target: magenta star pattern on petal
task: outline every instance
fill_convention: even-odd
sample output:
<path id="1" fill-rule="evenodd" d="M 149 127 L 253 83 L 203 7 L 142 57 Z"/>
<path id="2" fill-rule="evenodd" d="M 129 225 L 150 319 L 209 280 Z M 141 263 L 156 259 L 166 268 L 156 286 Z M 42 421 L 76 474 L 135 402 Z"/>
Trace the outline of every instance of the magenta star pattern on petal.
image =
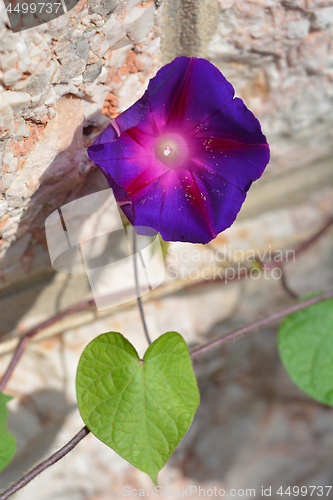
<path id="1" fill-rule="evenodd" d="M 143 97 L 111 123 L 88 150 L 89 156 L 103 171 L 122 210 L 133 225 L 151 227 L 159 232 L 164 240 L 198 243 L 207 243 L 233 223 L 244 201 L 251 184 L 261 176 L 269 160 L 269 147 L 258 121 L 239 98 L 234 98 L 234 89 L 215 66 L 203 59 L 179 57 L 159 70 L 157 74 L 151 81 Z"/>

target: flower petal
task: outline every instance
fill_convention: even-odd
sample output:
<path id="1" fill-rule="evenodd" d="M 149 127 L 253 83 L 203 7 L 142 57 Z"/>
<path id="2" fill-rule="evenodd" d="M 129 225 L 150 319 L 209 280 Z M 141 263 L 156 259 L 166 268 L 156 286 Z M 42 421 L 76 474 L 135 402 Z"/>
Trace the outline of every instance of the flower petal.
<path id="1" fill-rule="evenodd" d="M 236 218 L 246 197 L 246 192 L 241 190 L 232 184 L 226 181 L 224 181 L 216 175 L 206 171 L 202 171 L 199 175 L 195 172 L 193 175 L 197 188 L 202 195 L 202 197 L 206 212 L 211 222 L 214 231 L 216 235 L 228 228 L 232 225 Z"/>
<path id="2" fill-rule="evenodd" d="M 158 71 L 157 75 L 150 81 L 147 92 L 149 103 L 149 107 L 154 117 L 156 125 L 159 130 L 167 123 L 174 130 L 174 126 L 185 133 L 204 121 L 218 109 L 222 108 L 232 100 L 234 95 L 234 89 L 217 68 L 205 59 L 179 57 Z"/>
<path id="3" fill-rule="evenodd" d="M 204 149 L 200 155 L 198 154 L 193 160 L 200 168 L 208 173 L 219 177 L 222 183 L 227 182 L 233 185 L 239 189 L 246 192 L 250 188 L 251 184 L 261 176 L 269 160 L 269 149 L 267 144 L 249 144 L 245 145 L 244 143 L 227 141 L 219 141 L 215 139 L 211 141 L 209 150 Z M 195 168 L 195 173 L 199 170 Z"/>
<path id="4" fill-rule="evenodd" d="M 214 65 L 204 59 L 197 59 L 191 58 L 187 72 L 184 78 L 182 87 L 180 91 L 171 114 L 168 120 L 168 127 L 174 128 L 177 124 L 181 123 L 181 129 L 185 134 L 198 128 L 207 118 L 216 113 L 217 110 L 224 108 L 227 104 L 231 102 L 234 96 L 234 88 Z"/>
<path id="5" fill-rule="evenodd" d="M 148 102 L 146 92 L 141 98 L 126 110 L 116 117 L 114 121 L 116 125 L 119 130 L 119 136 L 125 131 L 135 126 L 142 120 L 146 113 L 148 108 Z"/>
<path id="6" fill-rule="evenodd" d="M 269 160 L 269 148 L 258 121 L 239 98 L 234 98 L 234 89 L 217 68 L 204 59 L 180 57 L 162 68 L 150 82 L 145 95 L 136 103 L 114 120 L 89 149 L 89 157 L 97 163 L 105 174 L 118 202 L 132 224 L 149 227 L 159 231 L 165 240 L 207 243 L 233 223 L 246 197 L 246 193 L 253 181 L 260 177 Z M 186 144 L 182 160 L 164 161 L 163 153 L 176 154 L 177 136 Z M 169 149 L 164 151 L 165 143 Z"/>
<path id="7" fill-rule="evenodd" d="M 95 140 L 93 144 L 88 149 L 89 158 L 92 159 L 90 153 L 91 151 L 94 155 L 94 151 L 101 151 L 102 149 L 101 147 L 97 148 L 94 148 L 95 145 L 101 145 L 113 142 L 118 138 L 118 134 L 116 129 L 112 121 L 111 122 L 106 128 Z"/>
<path id="8" fill-rule="evenodd" d="M 96 147 L 116 141 L 120 135 L 128 129 L 136 126 L 145 116 L 148 106 L 146 93 L 144 96 L 113 120 L 111 122 L 102 133 L 98 136 L 94 142 L 88 149 L 88 155 L 91 160 L 96 160 L 102 156 L 103 148 L 99 147 Z"/>
<path id="9" fill-rule="evenodd" d="M 149 108 L 153 116 L 157 131 L 161 132 L 165 125 L 168 119 L 181 90 L 184 78 L 187 72 L 188 67 L 190 63 L 190 59 L 186 57 L 178 57 L 170 63 L 164 66 L 159 70 L 154 78 L 150 81 L 146 92 L 149 104 Z"/>
<path id="10" fill-rule="evenodd" d="M 221 110 L 208 118 L 201 128 L 195 135 L 196 141 L 202 147 L 197 147 L 194 162 L 210 173 L 219 176 L 222 181 L 226 181 L 242 190 L 247 191 L 253 182 L 261 176 L 269 160 L 270 154 L 266 138 L 262 133 L 259 122 L 240 99 L 236 98 Z"/>
<path id="11" fill-rule="evenodd" d="M 123 212 L 131 224 L 134 225 L 135 219 L 135 212 L 134 207 L 127 193 L 127 191 L 116 183 L 105 166 L 99 164 L 99 167 L 105 176 L 111 189 L 112 189 L 114 195 L 117 203 L 121 208 Z"/>
<path id="12" fill-rule="evenodd" d="M 153 151 L 153 144 L 149 147 L 145 148 L 133 139 L 128 133 L 124 133 L 115 143 L 105 144 L 103 147 L 102 157 L 98 159 L 98 164 L 105 169 L 116 183 L 120 186 L 125 189 L 129 197 L 135 192 L 162 175 L 170 169 L 155 159 Z"/>
<path id="13" fill-rule="evenodd" d="M 196 138 L 205 138 L 212 137 L 227 140 L 242 142 L 246 144 L 267 144 L 267 141 L 261 130 L 260 124 L 251 111 L 248 109 L 240 98 L 235 98 L 222 109 L 218 109 L 210 116 L 206 120 L 202 120 L 200 125 L 194 132 Z"/>
<path id="14" fill-rule="evenodd" d="M 131 197 L 135 210 L 135 225 L 149 226 L 160 232 L 163 239 L 170 241 L 186 241 L 196 243 L 206 243 L 216 236 L 201 200 L 201 195 L 196 186 L 190 171 L 188 170 L 169 170 L 169 171 L 137 192 Z"/>

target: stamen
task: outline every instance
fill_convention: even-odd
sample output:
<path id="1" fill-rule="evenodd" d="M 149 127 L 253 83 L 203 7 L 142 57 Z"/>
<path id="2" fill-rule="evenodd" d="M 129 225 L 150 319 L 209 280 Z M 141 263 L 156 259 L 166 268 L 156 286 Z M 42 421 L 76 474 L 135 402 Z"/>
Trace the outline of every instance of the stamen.
<path id="1" fill-rule="evenodd" d="M 163 150 L 164 156 L 169 156 L 173 151 L 173 149 L 171 147 L 167 145 L 164 150 L 164 152 Z"/>
<path id="2" fill-rule="evenodd" d="M 156 138 L 154 146 L 154 153 L 156 158 L 164 165 L 169 168 L 179 168 L 187 161 L 189 153 L 187 142 L 180 134 L 172 132 L 169 132 L 162 134 Z"/>

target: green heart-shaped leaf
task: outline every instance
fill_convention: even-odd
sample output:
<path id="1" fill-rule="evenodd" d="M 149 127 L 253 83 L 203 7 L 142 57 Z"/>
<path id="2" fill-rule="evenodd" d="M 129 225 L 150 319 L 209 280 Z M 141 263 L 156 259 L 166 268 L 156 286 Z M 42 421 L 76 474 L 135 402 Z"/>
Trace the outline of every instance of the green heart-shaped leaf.
<path id="1" fill-rule="evenodd" d="M 279 330 L 278 345 L 281 358 L 285 367 L 293 381 L 306 393 L 323 403 L 333 406 L 333 300 L 331 299 L 316 304 L 288 316 L 281 325 Z"/>
<path id="2" fill-rule="evenodd" d="M 157 339 L 147 350 L 142 361 L 131 343 L 119 333 L 111 332 L 100 335 L 87 345 L 80 359 L 77 372 L 76 386 L 78 405 L 83 421 L 96 437 L 113 449 L 121 456 L 139 469 L 147 473 L 157 485 L 157 474 L 165 464 L 188 429 L 198 406 L 200 397 L 187 346 L 180 334 L 173 332 L 168 332 Z"/>
<path id="3" fill-rule="evenodd" d="M 13 435 L 7 428 L 6 421 L 7 423 L 7 410 L 6 403 L 13 398 L 0 392 L 0 471 L 2 471 L 8 464 L 11 460 L 15 452 L 16 448 L 16 441 Z"/>

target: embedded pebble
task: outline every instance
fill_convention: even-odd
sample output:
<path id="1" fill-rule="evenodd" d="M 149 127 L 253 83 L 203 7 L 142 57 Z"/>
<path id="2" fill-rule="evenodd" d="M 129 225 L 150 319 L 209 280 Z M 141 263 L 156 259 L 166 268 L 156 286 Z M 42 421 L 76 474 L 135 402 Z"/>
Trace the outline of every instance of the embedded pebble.
<path id="1" fill-rule="evenodd" d="M 8 87 L 15 84 L 20 78 L 21 76 L 21 74 L 17 69 L 13 68 L 4 73 L 3 78 L 3 80 L 6 86 Z"/>
<path id="2" fill-rule="evenodd" d="M 112 104 L 112 112 L 116 113 L 132 104 L 134 98 L 125 91 L 135 89 L 135 96 L 145 91 L 149 75 L 153 75 L 160 64 L 158 43 L 149 57 L 146 51 L 155 39 L 159 39 L 159 33 L 145 35 L 151 30 L 156 6 L 151 2 L 141 6 L 139 0 L 88 0 L 88 5 L 83 5 L 45 25 L 18 33 L 13 33 L 0 21 L 0 138 L 1 154 L 5 153 L 4 169 L 0 175 L 0 187 L 6 196 L 6 203 L 1 203 L 1 208 L 15 224 L 3 233 L 0 251 L 0 259 L 15 240 L 22 211 L 30 202 L 31 196 L 38 192 L 43 199 L 45 186 L 53 186 L 58 180 L 57 168 L 61 165 L 68 165 L 66 175 L 60 177 L 59 192 L 65 194 L 72 184 L 83 181 L 78 172 L 89 172 L 90 163 L 84 151 L 86 146 L 80 146 L 80 155 L 76 150 L 79 146 L 76 138 L 73 144 L 67 141 L 76 130 L 79 135 L 85 121 L 101 127 L 107 125 L 108 119 L 102 112 L 107 94 L 113 95 L 116 103 L 120 94 L 121 106 Z M 140 79 L 134 78 L 126 64 L 126 53 L 135 46 L 138 57 L 137 65 L 141 75 Z M 66 136 L 58 143 L 49 133 L 51 124 L 65 134 L 65 123 L 69 128 Z M 52 164 L 52 157 L 60 153 L 65 155 L 65 159 Z M 33 218 L 22 231 L 42 230 L 33 226 Z M 77 117 L 72 116 L 78 104 Z M 13 214 L 15 209 L 21 209 L 20 214 Z M 53 191 L 52 197 L 56 199 L 58 195 Z M 4 11 L 0 1 L 0 14 Z M 44 179 L 41 188 L 39 178 Z M 34 165 L 30 172 L 29 165 Z M 13 275 L 17 276 L 17 268 Z"/>
<path id="3" fill-rule="evenodd" d="M 100 74 L 102 70 L 102 63 L 103 62 L 100 61 L 87 65 L 85 70 L 82 76 L 83 78 L 83 82 L 91 82 L 95 80 Z"/>

